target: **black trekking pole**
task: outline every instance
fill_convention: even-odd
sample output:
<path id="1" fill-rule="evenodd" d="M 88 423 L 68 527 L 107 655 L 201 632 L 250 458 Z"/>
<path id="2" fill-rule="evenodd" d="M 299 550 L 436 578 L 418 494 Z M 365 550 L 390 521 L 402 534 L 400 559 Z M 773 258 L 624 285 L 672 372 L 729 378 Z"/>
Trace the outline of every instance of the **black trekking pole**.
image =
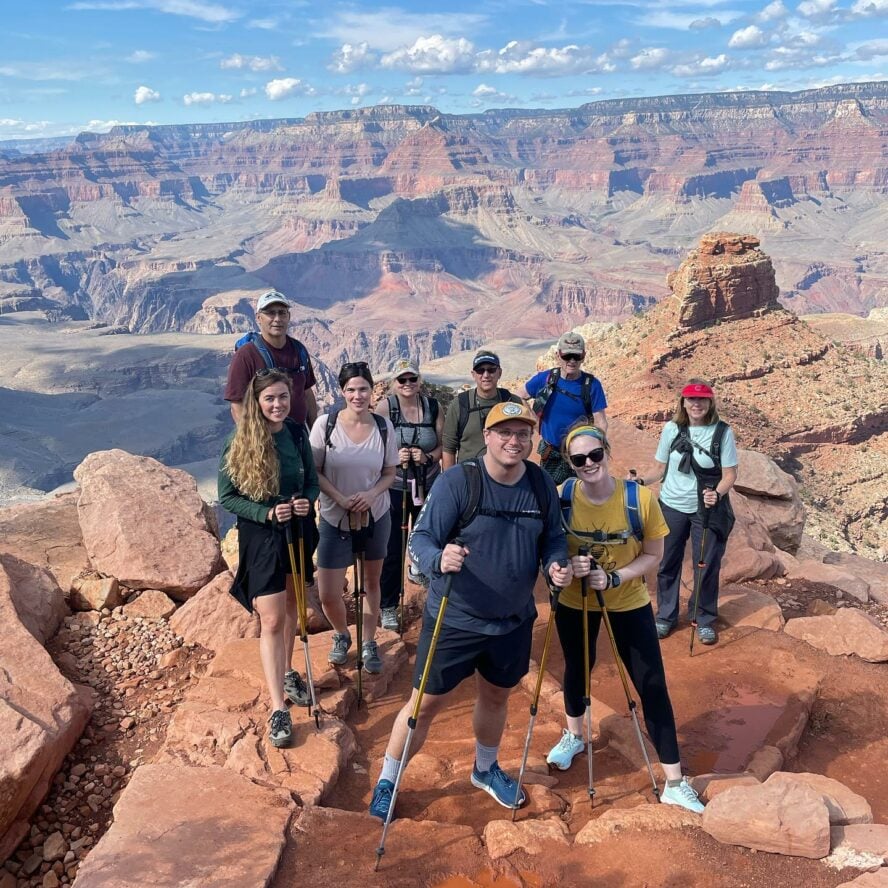
<path id="1" fill-rule="evenodd" d="M 356 623 L 357 651 L 357 670 L 358 702 L 359 706 L 363 699 L 363 608 L 365 591 L 364 586 L 364 538 L 361 532 L 363 528 L 367 513 L 357 513 L 349 511 L 349 524 L 352 545 L 354 576 L 354 592 Z"/>
<path id="2" fill-rule="evenodd" d="M 585 716 L 588 769 L 588 793 L 590 800 L 590 805 L 594 806 L 593 764 L 592 743 L 591 686 L 588 615 L 588 575 L 581 578 L 581 588 L 583 623 L 583 645 L 585 681 L 583 702 L 585 709 Z M 589 547 L 583 546 L 578 549 L 578 555 L 589 556 Z"/>
<path id="3" fill-rule="evenodd" d="M 317 700 L 315 687 L 313 681 L 313 674 L 308 642 L 308 624 L 305 585 L 305 556 L 303 519 L 294 515 L 286 527 L 286 535 L 292 574 L 294 578 L 300 638 L 303 646 L 305 665 L 306 680 L 310 693 L 309 713 L 314 717 L 316 728 L 320 729 L 320 711 Z M 296 526 L 298 545 L 298 583 L 292 531 L 292 526 L 295 521 Z"/>
<path id="4" fill-rule="evenodd" d="M 419 685 L 413 708 L 407 722 L 408 729 L 392 793 L 392 798 L 384 824 L 380 843 L 376 851 L 376 859 L 374 871 L 378 870 L 381 859 L 385 852 L 385 843 L 387 832 L 392 821 L 401 781 L 409 756 L 409 752 L 420 711 L 421 705 L 449 600 L 454 574 L 451 572 L 446 575 L 443 591 Z M 452 542 L 460 547 L 464 546 L 464 541 L 457 537 Z"/>
<path id="5" fill-rule="evenodd" d="M 659 801 L 660 795 L 659 790 L 650 759 L 645 745 L 638 718 L 636 701 L 632 697 L 627 679 L 624 665 L 618 651 L 612 627 L 602 591 L 595 589 L 597 599 L 610 643 L 617 668 L 626 697 L 629 710 L 633 721 L 636 734 L 651 781 L 654 795 Z"/>
<path id="6" fill-rule="evenodd" d="M 409 496 L 408 473 L 412 458 L 402 463 L 403 479 L 402 508 L 402 518 L 401 529 L 402 543 L 400 567 L 400 573 L 401 581 L 400 586 L 399 635 L 403 636 L 404 626 L 406 566 L 407 541 L 409 526 L 409 511 L 408 502 Z"/>
<path id="7" fill-rule="evenodd" d="M 705 549 L 711 514 L 710 508 L 703 503 L 701 544 L 699 556 L 696 567 L 691 622 L 691 634 L 689 648 L 689 656 L 693 656 L 694 641 L 696 635 L 699 598 L 703 571 L 706 567 L 705 554 Z M 714 488 L 706 487 L 704 491 Z"/>
<path id="8" fill-rule="evenodd" d="M 518 801 L 521 795 L 521 787 L 529 753 L 535 720 L 538 710 L 538 704 L 555 622 L 555 615 L 562 588 L 552 584 L 550 588 L 551 598 L 549 615 L 534 693 L 530 706 L 530 717 L 518 779 L 512 814 L 512 818 L 514 822 L 518 809 Z M 569 563 L 566 559 L 558 562 L 560 567 L 565 568 Z"/>

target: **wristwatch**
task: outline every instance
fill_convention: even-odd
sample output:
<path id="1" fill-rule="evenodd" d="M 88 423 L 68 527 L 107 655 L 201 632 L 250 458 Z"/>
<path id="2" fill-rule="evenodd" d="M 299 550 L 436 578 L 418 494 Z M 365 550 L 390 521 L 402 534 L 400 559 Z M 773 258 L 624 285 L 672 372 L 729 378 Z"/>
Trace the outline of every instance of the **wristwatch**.
<path id="1" fill-rule="evenodd" d="M 609 583 L 609 588 L 618 588 L 621 584 L 621 580 L 620 576 L 617 571 L 613 571 L 608 573 Z"/>

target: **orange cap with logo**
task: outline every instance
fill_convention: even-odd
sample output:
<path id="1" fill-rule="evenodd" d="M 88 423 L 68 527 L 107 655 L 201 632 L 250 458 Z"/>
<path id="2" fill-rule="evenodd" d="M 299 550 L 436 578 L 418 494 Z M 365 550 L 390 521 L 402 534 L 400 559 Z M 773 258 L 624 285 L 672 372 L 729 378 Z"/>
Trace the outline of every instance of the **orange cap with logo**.
<path id="1" fill-rule="evenodd" d="M 484 425 L 484 429 L 489 429 L 498 424 L 511 420 L 523 422 L 533 427 L 537 426 L 537 419 L 534 413 L 523 403 L 509 402 L 495 404 L 488 414 Z"/>

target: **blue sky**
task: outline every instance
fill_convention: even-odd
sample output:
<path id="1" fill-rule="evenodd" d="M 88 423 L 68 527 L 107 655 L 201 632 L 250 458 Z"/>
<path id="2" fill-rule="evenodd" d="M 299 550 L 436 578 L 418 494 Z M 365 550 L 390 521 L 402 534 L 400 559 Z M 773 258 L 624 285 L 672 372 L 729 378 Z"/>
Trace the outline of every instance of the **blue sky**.
<path id="1" fill-rule="evenodd" d="M 285 0 L 35 0 L 29 4 L 5 0 L 0 35 L 0 139 L 39 137 L 105 130 L 116 122 L 170 123 L 244 120 L 263 117 L 298 117 L 310 112 L 391 102 L 433 105 L 446 112 L 467 112 L 499 107 L 572 107 L 597 98 L 761 88 L 797 89 L 839 82 L 888 78 L 888 0 L 486 0 L 372 4 L 356 2 Z"/>

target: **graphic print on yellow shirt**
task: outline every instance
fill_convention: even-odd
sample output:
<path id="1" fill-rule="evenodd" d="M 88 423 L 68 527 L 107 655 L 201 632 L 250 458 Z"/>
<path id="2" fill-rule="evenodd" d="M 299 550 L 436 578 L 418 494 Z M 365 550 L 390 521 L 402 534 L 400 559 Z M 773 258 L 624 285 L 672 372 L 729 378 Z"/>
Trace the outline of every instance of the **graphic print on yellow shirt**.
<path id="1" fill-rule="evenodd" d="M 608 500 L 599 505 L 591 503 L 584 495 L 580 481 L 575 484 L 571 515 L 571 528 L 588 533 L 598 530 L 606 534 L 617 534 L 629 529 L 626 511 L 624 482 L 617 479 L 614 492 Z M 581 546 L 589 546 L 592 555 L 604 570 L 611 571 L 627 566 L 643 552 L 643 544 L 630 535 L 626 542 L 596 543 L 586 538 L 574 536 L 568 529 L 567 539 L 570 556 L 576 556 Z M 613 611 L 629 611 L 645 605 L 651 600 L 643 577 L 624 582 L 616 588 L 609 588 L 603 592 L 606 608 Z M 649 540 L 667 537 L 669 530 L 658 503 L 648 488 L 642 486 L 638 487 L 640 515 L 645 538 Z M 581 584 L 579 579 L 575 579 L 561 594 L 558 604 L 582 610 Z M 599 610 L 594 590 L 588 591 L 588 605 L 590 610 Z"/>

